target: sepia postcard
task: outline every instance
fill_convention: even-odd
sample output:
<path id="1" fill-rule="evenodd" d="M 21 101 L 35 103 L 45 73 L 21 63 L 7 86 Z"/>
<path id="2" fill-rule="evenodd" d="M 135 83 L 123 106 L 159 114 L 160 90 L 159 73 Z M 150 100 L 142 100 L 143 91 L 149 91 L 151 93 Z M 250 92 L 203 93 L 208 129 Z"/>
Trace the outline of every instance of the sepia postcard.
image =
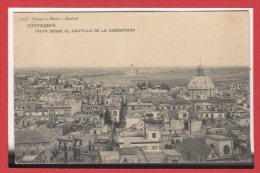
<path id="1" fill-rule="evenodd" d="M 251 9 L 123 9 L 42 9 L 32 8 L 26 9 L 12 8 L 9 12 L 9 161 L 13 166 L 20 167 L 96 167 L 128 167 L 133 165 L 145 168 L 153 166 L 171 168 L 205 166 L 253 166 L 254 161 L 253 120 L 253 92 L 252 13 Z"/>

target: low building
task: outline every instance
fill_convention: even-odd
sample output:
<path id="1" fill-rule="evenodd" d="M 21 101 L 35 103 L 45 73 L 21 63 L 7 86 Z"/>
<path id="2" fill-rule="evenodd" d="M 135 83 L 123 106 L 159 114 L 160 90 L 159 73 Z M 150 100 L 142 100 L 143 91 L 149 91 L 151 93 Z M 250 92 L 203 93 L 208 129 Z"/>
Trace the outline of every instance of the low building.
<path id="1" fill-rule="evenodd" d="M 129 102 L 127 105 L 127 112 L 138 111 L 138 110 L 145 111 L 152 111 L 156 110 L 156 107 L 152 104 L 154 103 L 144 103 L 139 100 L 138 102 Z"/>
<path id="2" fill-rule="evenodd" d="M 207 135 L 205 139 L 206 145 L 211 146 L 215 151 L 220 159 L 228 159 L 233 158 L 234 154 L 234 146 L 232 138 L 230 138 L 220 135 Z"/>
<path id="3" fill-rule="evenodd" d="M 54 151 L 57 147 L 57 137 L 55 132 L 47 128 L 43 127 L 39 127 L 39 128 L 27 130 L 21 130 L 15 131 L 15 147 L 16 157 L 23 156 L 33 155 L 34 156 L 36 155 L 38 159 L 36 162 L 43 163 L 50 163 L 51 161 L 52 155 L 52 151 Z"/>
<path id="4" fill-rule="evenodd" d="M 102 163 L 119 163 L 120 161 L 119 155 L 119 151 L 100 151 L 100 155 Z"/>
<path id="5" fill-rule="evenodd" d="M 180 152 L 175 149 L 166 149 L 164 150 L 163 151 L 163 152 L 165 156 L 165 162 L 168 163 L 178 163 L 182 162 L 182 156 Z"/>
<path id="6" fill-rule="evenodd" d="M 57 141 L 58 139 L 58 150 L 59 152 L 58 159 L 63 161 L 65 162 L 69 162 L 73 161 L 73 151 L 74 143 L 74 139 L 72 135 L 67 135 L 65 136 L 58 136 Z"/>
<path id="7" fill-rule="evenodd" d="M 223 127 L 217 128 L 218 127 L 214 128 L 207 128 L 207 134 L 210 135 L 219 135 L 228 134 L 228 129 Z"/>
<path id="8" fill-rule="evenodd" d="M 126 127 L 125 125 L 126 128 L 130 128 L 134 126 L 137 127 L 138 124 L 141 123 L 143 122 L 143 120 L 142 120 L 140 115 L 138 114 L 133 114 L 131 115 L 127 115 L 125 119 L 126 123 Z M 140 125 L 140 126 L 144 126 L 144 124 L 141 125 L 141 124 Z M 140 129 L 144 129 L 142 128 L 144 127 L 140 128 Z"/>
<path id="9" fill-rule="evenodd" d="M 122 147 L 125 142 L 129 142 L 133 147 L 139 147 L 143 149 L 145 151 L 154 150 L 159 150 L 160 146 L 161 133 L 159 130 L 155 129 L 150 129 L 145 131 L 144 136 L 119 136 L 117 141 L 119 145 L 120 148 L 122 148 Z"/>
<path id="10" fill-rule="evenodd" d="M 226 115 L 225 112 L 217 111 L 219 112 L 213 111 L 199 111 L 197 114 L 198 118 L 201 119 L 226 119 Z"/>
<path id="11" fill-rule="evenodd" d="M 124 142 L 119 151 L 120 155 L 120 163 L 148 163 L 148 161 L 146 157 L 144 152 L 143 152 L 142 148 L 136 147 L 132 147 L 134 146 L 130 143 L 128 142 Z"/>
<path id="12" fill-rule="evenodd" d="M 181 153 L 183 160 L 183 162 L 206 162 L 216 160 L 220 159 L 219 158 L 213 147 L 210 146 L 205 144 L 205 140 L 204 138 L 200 139 L 194 138 L 188 138 L 182 142 L 175 145 L 176 149 L 177 150 Z"/>
<path id="13" fill-rule="evenodd" d="M 165 163 L 166 161 L 165 155 L 163 151 L 162 153 L 162 150 L 151 151 L 145 150 L 144 153 L 146 158 L 149 164 L 150 163 Z"/>
<path id="14" fill-rule="evenodd" d="M 14 121 L 15 123 L 14 127 L 17 129 L 21 129 L 28 126 L 29 124 L 27 118 L 24 116 L 17 116 L 17 118 L 16 116 Z"/>

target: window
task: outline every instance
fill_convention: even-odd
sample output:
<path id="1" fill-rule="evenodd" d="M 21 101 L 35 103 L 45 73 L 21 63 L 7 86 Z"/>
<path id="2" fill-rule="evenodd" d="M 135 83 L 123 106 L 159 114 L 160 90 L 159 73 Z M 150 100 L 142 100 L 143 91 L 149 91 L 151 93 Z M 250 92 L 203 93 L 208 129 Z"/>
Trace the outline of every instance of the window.
<path id="1" fill-rule="evenodd" d="M 49 110 L 49 115 L 54 115 L 54 111 L 53 110 Z"/>
<path id="2" fill-rule="evenodd" d="M 184 122 L 184 128 L 185 130 L 189 130 L 189 122 Z"/>
<path id="3" fill-rule="evenodd" d="M 156 133 L 152 133 L 152 138 L 156 138 Z"/>
<path id="4" fill-rule="evenodd" d="M 181 142 L 180 139 L 176 139 L 175 142 L 177 144 Z"/>
<path id="5" fill-rule="evenodd" d="M 184 112 L 183 117 L 186 118 L 187 116 L 186 112 L 185 114 Z"/>
<path id="6" fill-rule="evenodd" d="M 212 159 L 216 158 L 216 157 L 215 153 L 211 153 L 211 157 Z"/>
<path id="7" fill-rule="evenodd" d="M 132 110 L 134 110 L 134 107 L 132 107 Z"/>
<path id="8" fill-rule="evenodd" d="M 206 117 L 208 117 L 208 114 L 206 114 Z"/>
<path id="9" fill-rule="evenodd" d="M 225 155 L 228 155 L 230 151 L 230 147 L 227 145 L 225 145 L 223 149 Z"/>
<path id="10" fill-rule="evenodd" d="M 152 146 L 152 150 L 157 150 L 159 148 L 156 146 Z"/>
<path id="11" fill-rule="evenodd" d="M 214 145 L 213 144 L 209 145 L 212 146 L 210 147 L 214 149 Z"/>
<path id="12" fill-rule="evenodd" d="M 70 113 L 70 110 L 64 110 L 64 114 L 67 115 L 71 114 Z"/>
<path id="13" fill-rule="evenodd" d="M 143 146 L 142 148 L 143 150 L 147 150 L 147 146 Z"/>
<path id="14" fill-rule="evenodd" d="M 124 158 L 123 163 L 127 163 L 128 162 L 126 158 Z"/>
<path id="15" fill-rule="evenodd" d="M 115 111 L 113 111 L 113 116 L 117 116 L 117 112 Z"/>

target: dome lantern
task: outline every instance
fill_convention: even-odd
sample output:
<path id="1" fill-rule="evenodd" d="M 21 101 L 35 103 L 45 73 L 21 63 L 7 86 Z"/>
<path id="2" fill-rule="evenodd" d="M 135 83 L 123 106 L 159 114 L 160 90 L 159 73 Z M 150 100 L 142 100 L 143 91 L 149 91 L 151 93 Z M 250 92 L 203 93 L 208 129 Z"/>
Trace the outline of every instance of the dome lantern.
<path id="1" fill-rule="evenodd" d="M 198 72 L 197 76 L 205 76 L 204 71 L 204 69 L 201 63 L 201 58 L 200 60 L 200 64 L 198 68 L 197 69 Z"/>
<path id="2" fill-rule="evenodd" d="M 209 77 L 205 75 L 204 70 L 200 62 L 200 64 L 198 68 L 197 67 L 198 74 L 192 78 L 188 84 L 187 88 L 188 92 L 188 95 L 192 98 L 206 98 L 214 96 L 214 90 L 215 86 L 213 82 Z"/>

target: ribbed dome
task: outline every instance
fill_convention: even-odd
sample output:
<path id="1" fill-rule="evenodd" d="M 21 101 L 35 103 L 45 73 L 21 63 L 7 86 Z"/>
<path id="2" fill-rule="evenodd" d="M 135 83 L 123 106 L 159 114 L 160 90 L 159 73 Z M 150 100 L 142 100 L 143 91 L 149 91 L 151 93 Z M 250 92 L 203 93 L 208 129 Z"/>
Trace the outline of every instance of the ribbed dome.
<path id="1" fill-rule="evenodd" d="M 213 82 L 212 81 L 208 76 L 203 75 L 199 76 L 200 75 L 193 77 L 189 83 L 187 87 L 189 89 L 214 89 L 214 87 L 215 87 Z"/>

